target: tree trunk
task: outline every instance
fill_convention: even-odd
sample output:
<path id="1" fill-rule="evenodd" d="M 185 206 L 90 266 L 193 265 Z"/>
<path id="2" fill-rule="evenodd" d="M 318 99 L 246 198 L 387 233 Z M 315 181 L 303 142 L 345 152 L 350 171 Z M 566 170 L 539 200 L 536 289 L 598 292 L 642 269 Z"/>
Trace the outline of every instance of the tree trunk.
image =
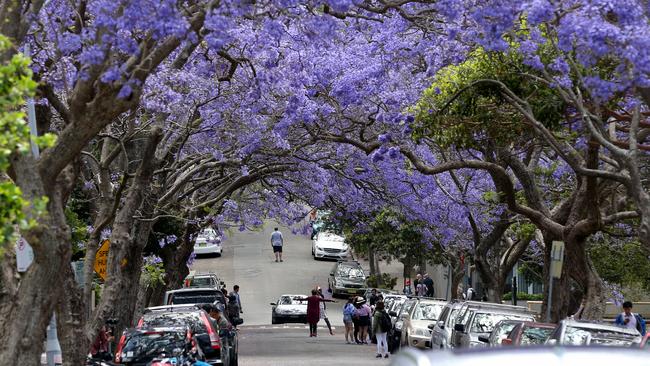
<path id="1" fill-rule="evenodd" d="M 11 281 L 2 287 L 13 291 L 0 293 L 0 313 L 5 316 L 0 325 L 0 337 L 3 341 L 0 345 L 0 360 L 7 365 L 38 365 L 43 348 L 43 338 L 55 307 L 61 297 L 63 280 L 61 268 L 69 265 L 71 257 L 70 234 L 64 213 L 63 202 L 65 195 L 62 188 L 69 186 L 71 177 L 64 174 L 51 186 L 44 186 L 40 175 L 36 170 L 37 166 L 31 156 L 19 156 L 12 163 L 16 176 L 16 183 L 22 190 L 24 199 L 31 202 L 47 196 L 47 214 L 37 218 L 38 226 L 31 230 L 21 233 L 34 249 L 34 261 L 26 273 L 22 275 L 19 281 L 15 278 L 2 278 Z"/>
<path id="2" fill-rule="evenodd" d="M 89 350 L 89 344 L 84 335 L 84 327 L 87 317 L 79 285 L 76 282 L 70 265 L 66 266 L 61 267 L 64 274 L 64 278 L 63 287 L 65 291 L 65 296 L 62 296 L 57 307 L 57 329 L 58 337 L 62 351 L 62 358 L 65 365 L 75 366 L 85 364 L 85 354 L 79 350 Z"/>
<path id="3" fill-rule="evenodd" d="M 155 154 L 156 148 L 162 137 L 162 131 L 158 128 L 152 128 L 141 162 L 124 204 L 116 217 L 111 238 L 111 244 L 107 267 L 107 277 L 103 296 L 85 331 L 88 341 L 92 342 L 97 335 L 99 330 L 110 316 L 117 317 L 121 323 L 128 323 L 129 318 L 133 316 L 133 308 L 137 299 L 137 292 L 139 281 L 132 281 L 140 276 L 142 261 L 142 249 L 146 243 L 138 243 L 136 233 L 132 233 L 133 217 L 142 204 L 150 185 L 156 164 Z M 126 299 L 128 295 L 136 298 Z M 121 313 L 115 313 L 116 309 Z"/>
<path id="4" fill-rule="evenodd" d="M 376 266 L 375 254 L 373 249 L 371 248 L 369 248 L 368 254 L 368 258 L 370 269 L 370 274 L 371 276 L 376 275 L 377 271 Z"/>

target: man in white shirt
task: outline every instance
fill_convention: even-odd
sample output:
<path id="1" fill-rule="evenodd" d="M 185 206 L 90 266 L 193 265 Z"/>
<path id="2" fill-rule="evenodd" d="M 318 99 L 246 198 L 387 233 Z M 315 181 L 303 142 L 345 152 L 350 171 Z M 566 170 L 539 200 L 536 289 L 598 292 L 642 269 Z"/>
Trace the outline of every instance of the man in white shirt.
<path id="1" fill-rule="evenodd" d="M 283 262 L 282 257 L 283 238 L 282 234 L 277 227 L 276 227 L 271 235 L 271 243 L 275 257 L 275 262 Z"/>
<path id="2" fill-rule="evenodd" d="M 639 331 L 644 336 L 646 332 L 646 327 L 645 320 L 638 314 L 632 312 L 632 302 L 628 301 L 625 301 L 622 306 L 624 311 L 620 314 L 619 314 L 615 320 L 615 324 L 622 326 L 629 329 L 635 329 Z"/>

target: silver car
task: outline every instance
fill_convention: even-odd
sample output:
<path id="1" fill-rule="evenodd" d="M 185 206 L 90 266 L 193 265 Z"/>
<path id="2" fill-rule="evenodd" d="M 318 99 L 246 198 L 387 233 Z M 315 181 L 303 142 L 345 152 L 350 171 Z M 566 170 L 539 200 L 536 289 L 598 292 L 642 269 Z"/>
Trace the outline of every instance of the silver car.
<path id="1" fill-rule="evenodd" d="M 428 325 L 435 324 L 439 318 L 442 311 L 446 304 L 445 301 L 427 299 L 423 298 L 418 298 L 417 303 L 407 315 L 403 317 L 402 340 L 401 344 L 421 348 L 431 348 L 431 329 Z"/>
<path id="2" fill-rule="evenodd" d="M 432 326 L 431 343 L 431 348 L 435 350 L 440 349 L 447 349 L 452 348 L 451 339 L 453 328 L 462 303 L 453 301 L 447 304 L 443 310 L 437 322 Z"/>
<path id="3" fill-rule="evenodd" d="M 547 341 L 547 344 L 556 345 L 568 345 L 572 346 L 585 345 L 611 346 L 628 347 L 641 344 L 642 339 L 641 334 L 635 329 L 631 329 L 622 327 L 608 323 L 604 323 L 580 321 L 570 319 L 566 319 L 560 322 Z"/>
<path id="4" fill-rule="evenodd" d="M 500 348 L 487 348 L 470 351 L 450 352 L 425 352 L 412 348 L 407 349 L 394 357 L 390 365 L 395 366 L 497 366 L 512 365 L 545 366 L 589 365 L 594 366 L 630 365 L 639 366 L 650 366 L 650 358 L 645 350 L 619 349 L 614 350 L 596 347 L 528 347 L 520 348 L 502 347 Z"/>
<path id="5" fill-rule="evenodd" d="M 460 316 L 456 321 L 452 338 L 454 347 L 484 347 L 486 344 L 479 340 L 479 336 L 489 336 L 499 321 L 506 320 L 535 321 L 534 315 L 524 307 L 489 303 L 475 302 L 465 302 L 461 308 L 460 312 Z"/>

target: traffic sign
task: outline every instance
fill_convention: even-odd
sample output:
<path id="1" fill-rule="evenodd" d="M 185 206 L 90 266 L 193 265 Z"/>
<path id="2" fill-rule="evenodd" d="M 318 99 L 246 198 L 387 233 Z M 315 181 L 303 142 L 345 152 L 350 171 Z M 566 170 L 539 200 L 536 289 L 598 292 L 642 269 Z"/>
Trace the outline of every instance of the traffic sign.
<path id="1" fill-rule="evenodd" d="M 26 240 L 21 236 L 17 241 L 15 246 L 17 267 L 18 272 L 25 272 L 33 262 L 34 254 L 33 250 Z"/>
<path id="2" fill-rule="evenodd" d="M 563 264 L 564 255 L 565 243 L 561 241 L 553 241 L 552 244 L 551 256 L 550 273 L 553 278 L 560 278 L 562 270 Z"/>
<path id="3" fill-rule="evenodd" d="M 107 239 L 102 242 L 102 243 L 99 249 L 96 254 L 94 264 L 94 270 L 104 281 L 106 277 L 106 273 L 108 257 L 110 245 L 110 241 Z"/>

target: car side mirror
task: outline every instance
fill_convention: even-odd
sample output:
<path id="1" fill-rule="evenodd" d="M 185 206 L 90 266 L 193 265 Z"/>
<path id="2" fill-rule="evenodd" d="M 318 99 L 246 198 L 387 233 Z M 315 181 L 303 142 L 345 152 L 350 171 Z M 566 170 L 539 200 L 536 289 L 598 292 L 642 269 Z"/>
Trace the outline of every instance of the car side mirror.
<path id="1" fill-rule="evenodd" d="M 440 329 L 444 329 L 444 321 L 438 321 L 437 324 Z"/>
<path id="2" fill-rule="evenodd" d="M 482 335 L 478 337 L 478 340 L 484 343 L 489 343 L 489 338 L 485 336 Z"/>
<path id="3" fill-rule="evenodd" d="M 428 329 L 433 330 L 433 329 L 435 326 L 435 324 L 429 324 L 427 327 Z"/>
<path id="4" fill-rule="evenodd" d="M 454 330 L 458 332 L 465 333 L 465 325 L 463 324 L 455 324 L 454 329 Z"/>
<path id="5" fill-rule="evenodd" d="M 272 302 L 271 304 L 270 302 L 270 305 L 275 306 L 277 306 L 277 303 Z"/>
<path id="6" fill-rule="evenodd" d="M 391 311 L 390 310 L 389 315 L 393 317 L 397 317 L 397 313 L 395 311 Z"/>
<path id="7" fill-rule="evenodd" d="M 503 345 L 512 345 L 513 342 L 512 339 L 506 338 L 501 341 L 502 346 Z"/>

